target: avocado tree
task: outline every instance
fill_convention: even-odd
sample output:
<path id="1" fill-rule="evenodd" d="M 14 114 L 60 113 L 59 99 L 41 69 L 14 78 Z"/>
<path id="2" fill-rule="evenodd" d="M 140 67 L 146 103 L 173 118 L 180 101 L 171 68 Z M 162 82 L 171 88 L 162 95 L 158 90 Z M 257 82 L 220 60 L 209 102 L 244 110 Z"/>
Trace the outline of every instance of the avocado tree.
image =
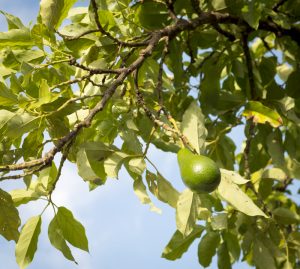
<path id="1" fill-rule="evenodd" d="M 54 210 L 54 216 L 48 227 L 49 241 L 68 259 L 75 262 L 70 245 L 88 252 L 88 243 L 83 226 L 66 207 L 56 205 L 52 196 L 66 161 L 76 163 L 80 176 L 92 190 L 99 188 L 110 178 L 116 178 L 121 167 L 125 168 L 133 180 L 133 189 L 143 203 L 152 204 L 153 197 L 175 208 L 177 229 L 162 253 L 163 259 L 178 260 L 194 241 L 198 241 L 198 259 L 201 266 L 208 267 L 216 254 L 219 268 L 227 268 L 240 259 L 257 268 L 300 268 L 300 256 L 299 207 L 295 200 L 297 193 L 295 181 L 300 178 L 300 25 L 300 0 L 140 0 L 91 0 L 88 7 L 73 7 L 77 0 L 41 0 L 36 24 L 26 26 L 16 17 L 3 11 L 9 30 L 0 34 L 0 234 L 7 240 L 16 241 L 16 260 L 21 268 L 27 268 L 36 253 L 44 210 Z M 179 152 L 178 159 L 184 182 L 191 187 L 181 193 L 159 172 L 147 153 L 150 145 L 172 154 Z M 21 221 L 17 206 L 44 199 L 46 207 L 41 209 L 41 214 Z M 228 135 L 235 126 L 244 126 L 245 139 L 239 154 L 235 155 L 236 144 Z M 24 188 L 7 192 L 2 184 L 8 181 L 24 181 Z M 204 173 L 193 168 L 193 162 L 203 166 Z M 123 142 L 120 148 L 115 144 L 116 139 Z"/>

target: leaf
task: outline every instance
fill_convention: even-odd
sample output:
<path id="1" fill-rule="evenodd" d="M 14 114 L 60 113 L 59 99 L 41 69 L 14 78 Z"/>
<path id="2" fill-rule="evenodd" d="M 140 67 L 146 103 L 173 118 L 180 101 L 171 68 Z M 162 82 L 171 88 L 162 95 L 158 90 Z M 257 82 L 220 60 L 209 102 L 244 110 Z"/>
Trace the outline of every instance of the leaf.
<path id="1" fill-rule="evenodd" d="M 88 241 L 85 233 L 85 229 L 82 224 L 75 219 L 71 211 L 64 207 L 59 207 L 56 215 L 55 218 L 65 240 L 69 242 L 73 246 L 88 252 L 89 251 L 88 246 Z"/>
<path id="2" fill-rule="evenodd" d="M 263 4 L 256 0 L 252 0 L 242 8 L 242 15 L 249 25 L 255 29 L 257 29 L 259 24 L 259 21 L 261 17 L 261 13 L 263 9 Z"/>
<path id="3" fill-rule="evenodd" d="M 55 165 L 55 161 L 54 163 L 53 161 L 51 166 L 44 169 L 40 172 L 39 173 L 38 181 L 40 181 L 43 185 L 47 191 L 51 191 L 56 180 L 58 171 L 57 170 L 56 166 Z"/>
<path id="4" fill-rule="evenodd" d="M 33 190 L 17 189 L 18 190 L 14 190 L 10 191 L 10 194 L 14 203 L 15 206 L 18 206 L 22 204 L 25 204 L 31 201 L 36 200 L 41 196 Z"/>
<path id="5" fill-rule="evenodd" d="M 171 239 L 165 248 L 162 254 L 162 257 L 169 260 L 175 260 L 181 258 L 183 254 L 187 251 L 189 247 L 193 242 L 196 238 L 199 238 L 204 230 L 203 226 L 196 225 L 198 226 L 195 226 L 192 232 L 187 236 L 183 236 L 181 232 L 177 230 L 173 235 Z"/>
<path id="6" fill-rule="evenodd" d="M 192 102 L 188 108 L 185 112 L 183 116 L 181 128 L 182 129 L 182 133 L 186 136 L 188 140 L 199 154 L 204 150 L 204 143 L 207 135 L 207 131 L 204 124 L 205 120 L 205 119 L 200 108 L 197 104 L 196 102 Z"/>
<path id="7" fill-rule="evenodd" d="M 249 101 L 246 105 L 243 114 L 247 119 L 252 118 L 255 123 L 259 123 L 264 124 L 267 122 L 273 127 L 278 127 L 282 125 L 282 120 L 280 116 L 275 109 L 272 109 L 268 107 L 257 101 Z"/>
<path id="8" fill-rule="evenodd" d="M 267 142 L 268 152 L 270 155 L 274 164 L 275 165 L 281 168 L 285 168 L 286 166 L 285 158 L 284 153 L 285 150 L 282 144 L 281 137 L 281 132 L 278 130 L 276 130 L 276 131 L 269 134 L 267 138 Z"/>
<path id="9" fill-rule="evenodd" d="M 16 17 L 13 15 L 0 10 L 0 14 L 1 12 L 6 18 L 8 24 L 8 28 L 9 30 L 14 29 L 26 29 L 26 28 L 18 17 Z"/>
<path id="10" fill-rule="evenodd" d="M 0 48 L 7 47 L 13 47 L 28 46 L 32 46 L 36 45 L 34 40 L 31 37 L 30 31 L 26 29 L 13 29 L 6 32 L 0 32 Z"/>
<path id="11" fill-rule="evenodd" d="M 18 101 L 17 96 L 10 91 L 6 86 L 4 83 L 0 82 L 0 105 L 3 106 L 14 106 Z M 2 117 L 2 114 L 1 115 Z"/>
<path id="12" fill-rule="evenodd" d="M 139 3 L 135 13 L 136 18 L 139 24 L 140 24 L 147 29 L 153 30 L 156 29 L 161 28 L 167 24 L 168 18 L 168 13 L 167 9 L 165 5 L 161 3 L 149 0 L 147 0 L 142 3 Z"/>
<path id="13" fill-rule="evenodd" d="M 276 267 L 275 262 L 272 255 L 269 251 L 264 245 L 264 244 L 257 239 L 254 241 L 253 248 L 253 260 L 255 264 L 258 268 L 262 268 L 275 269 Z"/>
<path id="14" fill-rule="evenodd" d="M 60 250 L 65 257 L 66 258 L 72 261 L 76 262 L 73 256 L 69 247 L 66 242 L 62 229 L 60 227 L 58 220 L 59 219 L 55 216 L 51 221 L 49 224 L 48 229 L 48 236 L 51 243 L 56 249 Z"/>
<path id="15" fill-rule="evenodd" d="M 265 170 L 262 174 L 262 178 L 266 178 L 275 179 L 281 181 L 285 180 L 286 178 L 287 180 L 287 176 L 286 174 L 282 169 L 278 168 L 271 168 L 267 170 Z"/>
<path id="16" fill-rule="evenodd" d="M 189 235 L 193 230 L 195 226 L 197 218 L 197 210 L 200 203 L 199 196 L 188 189 L 185 189 L 180 195 L 177 203 L 176 212 L 176 221 L 177 229 L 185 236 Z"/>
<path id="17" fill-rule="evenodd" d="M 227 6 L 225 0 L 212 0 L 211 3 L 214 9 L 214 10 L 218 11 L 219 10 L 225 9 Z"/>
<path id="18" fill-rule="evenodd" d="M 137 178 L 139 179 L 135 179 L 133 185 L 134 191 L 137 196 L 142 204 L 149 204 L 150 206 L 150 210 L 155 212 L 161 214 L 161 210 L 154 205 L 151 200 L 148 194 L 145 186 L 141 178 Z"/>
<path id="19" fill-rule="evenodd" d="M 46 25 L 48 27 L 46 28 L 54 29 L 52 28 L 57 29 L 65 18 L 66 18 L 70 9 L 74 4 L 77 0 L 41 0 L 40 5 L 40 14 L 42 21 L 42 23 Z"/>
<path id="20" fill-rule="evenodd" d="M 108 177 L 114 178 L 118 178 L 118 173 L 123 163 L 124 159 L 128 157 L 129 156 L 125 153 L 121 152 L 115 152 L 112 154 L 104 160 L 104 168 L 106 173 Z"/>
<path id="21" fill-rule="evenodd" d="M 12 198 L 10 194 L 0 189 L 0 233 L 7 241 L 13 240 L 17 242 L 19 235 L 18 227 L 19 227 L 21 222 L 19 216 L 18 210 L 15 207 Z"/>
<path id="22" fill-rule="evenodd" d="M 211 264 L 212 258 L 215 254 L 220 241 L 220 238 L 219 233 L 215 232 L 207 232 L 202 238 L 198 246 L 198 258 L 199 262 L 202 266 L 207 267 Z"/>
<path id="23" fill-rule="evenodd" d="M 35 117 L 30 114 L 26 112 L 20 112 L 22 111 L 19 112 L 14 114 L 14 117 L 12 118 L 7 122 L 7 126 L 6 135 L 10 137 L 15 139 L 21 136 L 31 130 L 36 128 L 38 123 L 39 119 L 38 117 Z"/>
<path id="24" fill-rule="evenodd" d="M 114 149 L 111 149 L 102 142 L 90 142 L 92 141 L 81 144 L 80 149 L 77 153 L 76 160 L 79 175 L 85 180 L 88 181 L 99 182 L 104 184 L 106 180 L 106 174 L 104 168 L 104 159 L 111 155 Z"/>
<path id="25" fill-rule="evenodd" d="M 37 249 L 38 238 L 41 230 L 41 216 L 36 216 L 31 218 L 26 222 L 21 231 L 19 239 L 16 245 L 15 256 L 16 254 L 16 260 L 21 269 L 23 269 L 27 267 L 32 261 L 34 257 L 35 253 Z"/>
<path id="26" fill-rule="evenodd" d="M 279 207 L 272 211 L 272 215 L 273 214 L 275 219 L 278 223 L 287 225 L 292 224 L 298 223 L 300 222 L 300 218 L 297 214 L 286 208 L 283 207 Z"/>
<path id="27" fill-rule="evenodd" d="M 293 68 L 289 65 L 286 63 L 281 64 L 283 65 L 278 65 L 276 68 L 277 72 L 279 76 L 282 81 L 286 82 L 289 76 L 293 71 Z"/>
<path id="28" fill-rule="evenodd" d="M 300 96 L 299 90 L 300 80 L 300 69 L 298 69 L 296 70 L 290 74 L 287 80 L 286 85 L 285 91 L 288 96 L 295 98 L 299 98 Z"/>
<path id="29" fill-rule="evenodd" d="M 228 224 L 227 220 L 228 216 L 226 213 L 221 213 L 219 214 L 211 217 L 211 225 L 213 230 L 221 230 L 226 229 L 228 228 Z"/>
<path id="30" fill-rule="evenodd" d="M 222 173 L 221 177 L 221 181 L 219 186 L 218 187 L 218 192 L 222 199 L 223 199 L 229 203 L 239 211 L 240 211 L 247 215 L 252 216 L 260 215 L 261 216 L 267 217 L 263 211 L 255 205 L 255 204 L 231 179 L 226 176 L 225 177 Z"/>
<path id="31" fill-rule="evenodd" d="M 222 177 L 227 178 L 233 182 L 234 183 L 239 185 L 241 184 L 245 184 L 250 181 L 246 179 L 241 176 L 238 172 L 234 171 L 232 171 L 224 169 L 220 169 Z"/>
<path id="32" fill-rule="evenodd" d="M 218 268 L 221 269 L 229 269 L 233 268 L 231 266 L 230 257 L 229 255 L 227 246 L 225 242 L 223 242 L 218 249 L 217 253 L 218 257 Z"/>
<path id="33" fill-rule="evenodd" d="M 172 184 L 161 175 L 159 173 L 156 175 L 147 170 L 146 173 L 146 178 L 149 189 L 153 195 L 154 195 L 161 201 L 167 203 L 174 208 L 176 208 L 179 196 L 179 192 L 172 186 Z"/>
<path id="34" fill-rule="evenodd" d="M 131 158 L 128 163 L 128 168 L 134 173 L 140 175 L 145 171 L 146 167 L 146 163 L 144 159 L 145 158 L 140 157 L 136 157 L 138 158 Z"/>
<path id="35" fill-rule="evenodd" d="M 223 237 L 227 247 L 228 252 L 232 258 L 236 261 L 238 261 L 240 257 L 240 254 L 241 250 L 238 238 L 238 235 L 230 232 L 226 232 Z"/>

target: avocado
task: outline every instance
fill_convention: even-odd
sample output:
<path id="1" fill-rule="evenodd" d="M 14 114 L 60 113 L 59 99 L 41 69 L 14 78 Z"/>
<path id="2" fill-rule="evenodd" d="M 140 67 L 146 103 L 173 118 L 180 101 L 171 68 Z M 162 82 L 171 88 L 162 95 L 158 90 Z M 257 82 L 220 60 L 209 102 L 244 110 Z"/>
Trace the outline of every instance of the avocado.
<path id="1" fill-rule="evenodd" d="M 178 150 L 177 157 L 179 166 L 181 174 L 182 179 L 185 185 L 189 188 L 194 192 L 199 193 L 209 193 L 213 191 L 217 188 L 219 184 L 221 179 L 221 175 L 220 170 L 215 162 L 211 159 L 207 157 L 202 155 L 194 154 L 186 148 Z"/>

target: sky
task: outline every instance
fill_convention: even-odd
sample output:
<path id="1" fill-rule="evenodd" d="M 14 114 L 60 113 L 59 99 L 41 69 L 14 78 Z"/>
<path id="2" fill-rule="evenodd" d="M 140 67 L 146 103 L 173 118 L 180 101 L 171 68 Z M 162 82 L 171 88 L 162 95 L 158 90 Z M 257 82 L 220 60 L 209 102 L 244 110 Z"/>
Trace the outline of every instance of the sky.
<path id="1" fill-rule="evenodd" d="M 69 163 L 64 166 L 63 172 L 52 198 L 57 205 L 64 206 L 71 210 L 76 218 L 85 226 L 89 244 L 90 254 L 72 248 L 73 254 L 79 265 L 73 263 L 65 259 L 61 253 L 51 246 L 47 234 L 48 223 L 53 216 L 52 210 L 47 210 L 43 215 L 42 231 L 39 239 L 38 250 L 29 269 L 49 269 L 58 268 L 71 269 L 75 268 L 84 269 L 92 269 L 96 268 L 113 269 L 117 268 L 124 269 L 151 269 L 155 268 L 164 269 L 181 269 L 185 268 L 194 269 L 201 268 L 197 259 L 197 241 L 192 245 L 187 253 L 180 259 L 176 261 L 169 261 L 161 258 L 162 251 L 176 229 L 175 210 L 154 199 L 153 200 L 156 206 L 163 210 L 161 215 L 150 211 L 149 206 L 141 204 L 133 191 L 132 185 L 133 181 L 123 169 L 119 172 L 119 180 L 109 179 L 105 185 L 89 193 L 87 184 L 77 175 L 77 169 L 75 165 Z M 169 153 L 165 153 L 151 146 L 149 153 L 149 157 L 157 166 L 162 174 L 166 178 L 181 192 L 185 188 L 180 178 L 176 155 Z M 39 0 L 0 0 L 0 10 L 16 15 L 26 24 L 35 19 L 39 6 Z M 8 242 L 0 236 L 0 254 L 1 268 L 18 269 L 14 255 L 15 242 Z M 32 216 L 40 214 L 46 203 L 42 202 L 32 202 L 18 208 L 23 222 Z M 233 130 L 232 136 L 237 145 L 241 145 L 243 136 L 240 128 Z M 0 185 L 6 190 L 23 187 L 22 183 L 14 181 Z M 0 16 L 0 31 L 6 31 L 5 17 Z M 246 265 L 238 263 L 234 268 L 250 268 Z M 217 268 L 215 259 L 210 268 Z M 83 5 L 87 1 L 78 1 L 79 5 Z"/>

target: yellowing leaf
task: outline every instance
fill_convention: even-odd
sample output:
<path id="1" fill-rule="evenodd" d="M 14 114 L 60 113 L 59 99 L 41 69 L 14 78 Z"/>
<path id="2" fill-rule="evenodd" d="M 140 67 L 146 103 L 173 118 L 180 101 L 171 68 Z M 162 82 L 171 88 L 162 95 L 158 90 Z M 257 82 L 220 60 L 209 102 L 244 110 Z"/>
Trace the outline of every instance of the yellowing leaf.
<path id="1" fill-rule="evenodd" d="M 276 128 L 282 125 L 282 119 L 276 110 L 263 105 L 263 104 L 257 101 L 249 101 L 246 105 L 243 114 L 247 119 L 252 118 L 255 123 L 259 123 L 264 124 L 267 122 L 272 126 Z"/>

